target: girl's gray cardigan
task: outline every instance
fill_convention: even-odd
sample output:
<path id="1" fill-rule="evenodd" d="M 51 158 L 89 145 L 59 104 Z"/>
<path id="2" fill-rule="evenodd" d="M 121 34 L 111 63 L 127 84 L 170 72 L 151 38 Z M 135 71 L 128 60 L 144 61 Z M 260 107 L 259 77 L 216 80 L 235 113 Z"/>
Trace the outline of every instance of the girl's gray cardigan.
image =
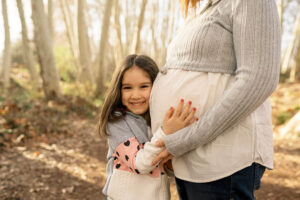
<path id="1" fill-rule="evenodd" d="M 152 166 L 152 162 L 156 155 L 161 152 L 163 148 L 155 146 L 155 142 L 165 136 L 162 130 L 160 128 L 152 137 L 146 121 L 143 117 L 134 114 L 130 112 L 126 112 L 126 115 L 121 119 L 112 123 L 108 123 L 107 127 L 108 137 L 108 145 L 109 145 L 107 157 L 108 161 L 107 168 L 107 180 L 103 192 L 105 195 L 110 197 L 110 193 L 116 194 L 115 199 L 119 199 L 116 197 L 120 192 L 121 199 L 132 199 L 130 198 L 139 199 L 140 197 L 139 193 L 149 193 L 147 198 L 150 199 L 152 198 L 164 200 L 169 198 L 169 190 L 167 176 L 160 173 L 158 178 L 150 178 L 147 174 L 157 166 Z M 114 159 L 113 154 L 116 148 L 122 143 L 123 143 L 131 138 L 136 138 L 140 144 L 144 144 L 144 148 L 139 150 L 136 156 L 135 163 L 135 167 L 139 172 L 141 174 L 136 174 L 120 170 L 114 169 Z M 120 190 L 125 190 L 126 195 L 122 194 Z M 137 182 L 139 182 L 139 185 L 131 185 Z M 121 182 L 125 182 L 127 183 L 121 186 Z M 131 190 L 130 187 L 136 188 Z"/>

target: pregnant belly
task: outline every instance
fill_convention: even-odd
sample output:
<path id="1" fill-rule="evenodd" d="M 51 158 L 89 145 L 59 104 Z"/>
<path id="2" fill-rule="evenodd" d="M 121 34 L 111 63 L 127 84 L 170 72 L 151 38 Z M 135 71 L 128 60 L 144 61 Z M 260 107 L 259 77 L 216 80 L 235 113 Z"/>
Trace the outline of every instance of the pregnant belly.
<path id="1" fill-rule="evenodd" d="M 154 133 L 157 129 L 162 123 L 165 114 L 168 109 L 172 106 L 176 108 L 177 104 L 179 103 L 180 99 L 184 99 L 185 102 L 192 101 L 192 106 L 196 107 L 197 111 L 195 115 L 199 116 L 213 105 L 222 95 L 226 89 L 234 79 L 230 74 L 211 73 L 190 71 L 186 71 L 174 69 L 169 69 L 167 74 L 159 74 L 153 86 L 151 94 L 150 105 L 150 109 L 152 132 Z"/>

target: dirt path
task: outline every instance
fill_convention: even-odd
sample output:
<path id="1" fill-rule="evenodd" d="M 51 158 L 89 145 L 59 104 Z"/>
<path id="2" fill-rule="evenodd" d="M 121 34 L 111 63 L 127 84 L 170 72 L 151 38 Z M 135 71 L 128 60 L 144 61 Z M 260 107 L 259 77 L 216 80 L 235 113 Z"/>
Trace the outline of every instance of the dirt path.
<path id="1" fill-rule="evenodd" d="M 51 138 L 47 139 L 51 143 L 40 142 L 36 141 L 25 147 L 16 147 L 0 152 L 0 200 L 61 200 L 65 200 L 69 199 L 76 200 L 100 200 L 104 199 L 101 190 L 105 181 L 105 156 L 106 152 L 105 141 L 98 136 L 95 130 L 95 122 L 79 119 L 73 121 L 72 127 L 77 131 L 68 136 L 61 136 L 58 138 Z M 300 143 L 294 140 L 275 140 L 275 170 L 267 172 L 263 179 L 262 188 L 257 194 L 257 200 L 293 200 L 300 199 Z M 172 199 L 177 200 L 175 187 L 173 181 L 172 186 Z"/>
<path id="2" fill-rule="evenodd" d="M 53 140 L 53 144 L 48 144 L 41 142 L 37 142 L 26 147 L 16 147 L 1 153 L 0 160 L 0 200 L 43 200 L 76 199 L 80 200 L 85 199 L 104 199 L 100 189 L 104 185 L 105 177 L 105 144 L 95 132 L 94 123 L 80 120 L 73 122 L 74 130 L 78 131 L 71 136 L 65 137 L 61 136 Z"/>

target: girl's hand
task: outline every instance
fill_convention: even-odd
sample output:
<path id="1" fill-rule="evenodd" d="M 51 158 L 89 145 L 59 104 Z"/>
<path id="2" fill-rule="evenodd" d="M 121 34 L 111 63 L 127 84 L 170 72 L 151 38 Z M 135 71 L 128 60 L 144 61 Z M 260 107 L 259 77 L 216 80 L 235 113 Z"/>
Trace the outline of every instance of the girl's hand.
<path id="1" fill-rule="evenodd" d="M 164 150 L 157 155 L 154 159 L 152 163 L 153 166 L 157 165 L 159 163 L 162 168 L 163 166 L 167 161 L 172 159 L 174 157 L 173 155 L 169 153 L 168 149 L 164 149 Z M 161 139 L 156 142 L 155 146 L 159 147 L 163 147 L 165 148 L 165 144 L 163 139 Z"/>
<path id="2" fill-rule="evenodd" d="M 166 135 L 168 135 L 173 133 L 181 129 L 186 127 L 194 122 L 198 120 L 198 118 L 194 119 L 194 115 L 196 111 L 196 109 L 195 107 L 191 109 L 190 110 L 192 102 L 190 100 L 184 107 L 184 101 L 182 98 L 175 110 L 174 109 L 172 106 L 168 111 L 167 111 L 163 122 L 163 126 L 162 129 Z"/>

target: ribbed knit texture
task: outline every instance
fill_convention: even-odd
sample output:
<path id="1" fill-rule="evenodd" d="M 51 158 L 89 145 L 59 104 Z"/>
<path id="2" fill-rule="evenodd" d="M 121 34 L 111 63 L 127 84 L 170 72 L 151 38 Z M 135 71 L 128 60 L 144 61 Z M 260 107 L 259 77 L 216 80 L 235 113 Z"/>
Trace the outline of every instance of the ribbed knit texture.
<path id="1" fill-rule="evenodd" d="M 172 155 L 179 156 L 189 151 L 194 149 L 199 145 L 205 145 L 239 121 L 243 119 L 253 111 L 267 99 L 276 88 L 279 80 L 280 60 L 280 32 L 279 19 L 276 4 L 274 0 L 214 0 L 206 10 L 188 22 L 186 26 L 182 28 L 169 46 L 167 60 L 165 68 L 170 68 L 205 72 L 228 73 L 235 75 L 236 80 L 223 95 L 219 101 L 200 117 L 197 123 L 190 129 L 184 129 L 166 137 L 165 138 L 165 144 Z"/>

